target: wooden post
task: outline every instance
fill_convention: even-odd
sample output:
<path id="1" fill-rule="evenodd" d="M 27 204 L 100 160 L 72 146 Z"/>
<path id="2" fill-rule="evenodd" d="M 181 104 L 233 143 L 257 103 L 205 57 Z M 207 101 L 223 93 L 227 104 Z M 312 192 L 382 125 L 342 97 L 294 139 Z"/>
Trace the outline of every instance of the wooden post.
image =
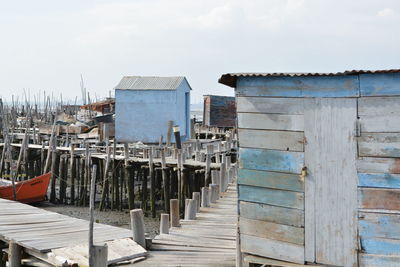
<path id="1" fill-rule="evenodd" d="M 203 187 L 201 190 L 202 195 L 201 196 L 201 206 L 204 207 L 208 207 L 210 206 L 209 199 L 209 189 L 207 187 Z"/>
<path id="2" fill-rule="evenodd" d="M 128 206 L 130 210 L 134 209 L 134 176 L 130 166 L 129 165 L 129 148 L 128 143 L 124 143 L 125 166 L 125 178 L 127 182 L 128 200 Z"/>
<path id="3" fill-rule="evenodd" d="M 131 223 L 131 227 L 133 236 L 133 240 L 138 244 L 144 248 L 146 248 L 145 234 L 144 221 L 143 211 L 140 209 L 135 209 L 130 211 Z"/>
<path id="4" fill-rule="evenodd" d="M 12 241 L 10 241 L 9 244 L 9 267 L 19 267 L 21 266 L 22 254 L 22 249 L 16 242 Z"/>
<path id="5" fill-rule="evenodd" d="M 70 166 L 69 166 L 71 178 L 70 198 L 70 201 L 73 206 L 75 203 L 75 188 L 76 170 L 76 160 L 74 157 L 74 145 L 71 144 L 70 151 Z"/>
<path id="6" fill-rule="evenodd" d="M 102 267 L 107 267 L 108 265 L 108 247 L 105 243 L 104 245 L 94 245 L 93 248 L 94 257 L 93 258 L 93 265 L 89 265 L 89 266 Z"/>
<path id="7" fill-rule="evenodd" d="M 195 220 L 196 216 L 197 204 L 195 200 L 193 199 L 188 199 L 188 204 L 186 205 L 185 212 L 185 220 Z"/>
<path id="8" fill-rule="evenodd" d="M 93 238 L 94 220 L 94 216 L 95 196 L 95 185 L 96 181 L 97 165 L 93 165 L 91 178 L 90 189 L 89 213 L 90 218 L 89 225 L 89 266 L 96 266 L 94 258 L 95 258 L 94 245 Z"/>
<path id="9" fill-rule="evenodd" d="M 200 211 L 200 207 L 201 201 L 200 192 L 193 192 L 192 195 L 192 197 L 196 202 L 197 207 L 196 212 L 199 212 Z"/>
<path id="10" fill-rule="evenodd" d="M 169 147 L 171 146 L 172 129 L 173 127 L 173 121 L 168 121 L 168 128 L 167 135 L 166 146 Z"/>
<path id="11" fill-rule="evenodd" d="M 210 202 L 212 203 L 216 203 L 219 194 L 218 187 L 216 184 L 210 184 L 209 187 L 210 196 L 209 199 L 210 197 Z"/>
<path id="12" fill-rule="evenodd" d="M 179 205 L 179 203 L 178 199 L 171 199 L 170 202 L 170 213 L 171 227 L 179 227 L 180 225 Z"/>
<path id="13" fill-rule="evenodd" d="M 169 234 L 169 214 L 163 213 L 162 212 L 160 219 L 160 234 Z"/>
<path id="14" fill-rule="evenodd" d="M 221 163 L 220 168 L 220 176 L 219 174 L 220 181 L 219 186 L 220 184 L 220 193 L 225 192 L 226 176 L 226 163 Z"/>
<path id="15" fill-rule="evenodd" d="M 180 133 L 180 127 L 176 125 L 176 126 L 173 127 L 174 135 L 175 136 L 176 148 L 180 149 L 182 148 L 181 144 Z"/>
<path id="16" fill-rule="evenodd" d="M 103 184 L 101 200 L 99 209 L 100 209 L 101 212 L 104 208 L 107 194 L 109 186 L 108 176 L 110 159 L 110 145 L 107 145 L 106 152 L 106 160 L 104 168 L 103 179 Z"/>
<path id="17" fill-rule="evenodd" d="M 60 203 L 64 204 L 66 201 L 66 188 L 67 184 L 66 179 L 67 181 L 66 164 L 66 159 L 65 155 L 62 155 L 60 158 L 60 163 L 59 167 L 60 169 L 60 173 L 59 178 L 60 176 L 59 191 L 59 197 Z"/>
<path id="18" fill-rule="evenodd" d="M 169 212 L 170 197 L 169 192 L 169 185 L 170 187 L 168 171 L 166 164 L 165 152 L 162 148 L 161 152 L 161 156 L 162 174 L 163 185 L 164 201 L 164 208 L 166 212 Z"/>
<path id="19" fill-rule="evenodd" d="M 153 160 L 154 154 L 154 148 L 152 147 L 149 152 L 149 175 L 151 184 L 150 191 L 150 195 L 151 209 L 152 217 L 154 218 L 156 217 L 155 200 L 155 177 Z"/>
<path id="20" fill-rule="evenodd" d="M 51 185 L 50 202 L 53 203 L 57 202 L 56 201 L 56 183 L 59 173 L 59 156 L 54 145 L 52 147 L 52 157 L 51 170 L 52 174 Z"/>

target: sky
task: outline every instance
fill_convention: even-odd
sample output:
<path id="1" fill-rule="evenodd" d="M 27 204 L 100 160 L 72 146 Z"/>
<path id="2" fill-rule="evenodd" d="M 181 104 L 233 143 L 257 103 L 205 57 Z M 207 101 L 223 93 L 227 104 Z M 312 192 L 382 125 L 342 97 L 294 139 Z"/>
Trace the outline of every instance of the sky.
<path id="1" fill-rule="evenodd" d="M 0 0 L 0 97 L 10 99 L 11 95 L 22 96 L 25 92 L 32 98 L 45 92 L 72 102 L 77 95 L 81 100 L 80 75 L 84 78 L 85 85 L 91 96 L 100 98 L 108 95 L 124 75 L 175 76 L 186 76 L 192 88 L 191 103 L 201 103 L 203 94 L 233 95 L 234 90 L 218 83 L 218 79 L 222 74 L 232 72 L 331 72 L 355 69 L 385 69 L 400 68 L 400 1 L 395 0 L 192 0 L 16 0 L 10 1 Z"/>

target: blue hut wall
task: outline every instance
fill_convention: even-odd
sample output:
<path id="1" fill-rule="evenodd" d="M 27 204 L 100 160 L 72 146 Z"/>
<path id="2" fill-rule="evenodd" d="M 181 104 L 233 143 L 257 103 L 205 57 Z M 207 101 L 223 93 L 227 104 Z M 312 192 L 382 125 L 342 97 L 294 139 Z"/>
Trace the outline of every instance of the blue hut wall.
<path id="1" fill-rule="evenodd" d="M 180 125 L 182 140 L 187 139 L 190 135 L 190 127 L 188 127 L 190 120 L 190 88 L 185 78 L 180 86 L 175 90 L 115 90 L 116 106 L 116 139 L 120 142 L 135 142 L 140 141 L 144 143 L 154 143 L 158 142 L 161 135 L 166 139 L 168 120 L 174 121 L 174 125 Z M 174 138 L 172 135 L 172 140 L 174 143 Z M 184 102 L 189 101 L 189 103 Z"/>

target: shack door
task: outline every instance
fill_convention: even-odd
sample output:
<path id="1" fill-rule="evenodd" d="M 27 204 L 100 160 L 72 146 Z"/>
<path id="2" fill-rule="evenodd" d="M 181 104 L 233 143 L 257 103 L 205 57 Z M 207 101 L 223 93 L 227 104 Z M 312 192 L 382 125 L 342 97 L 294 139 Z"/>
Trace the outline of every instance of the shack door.
<path id="1" fill-rule="evenodd" d="M 356 160 L 357 151 L 356 140 L 357 103 L 355 98 L 313 98 L 305 100 L 304 126 L 305 130 L 305 165 L 307 169 L 307 174 L 305 178 L 305 257 L 306 261 L 337 266 L 357 266 L 357 183 Z"/>

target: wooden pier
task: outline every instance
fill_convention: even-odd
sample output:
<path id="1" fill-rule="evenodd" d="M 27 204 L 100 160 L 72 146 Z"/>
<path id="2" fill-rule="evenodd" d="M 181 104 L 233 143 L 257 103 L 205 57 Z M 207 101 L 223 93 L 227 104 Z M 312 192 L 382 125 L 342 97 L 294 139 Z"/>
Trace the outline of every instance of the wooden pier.
<path id="1" fill-rule="evenodd" d="M 211 203 L 210 207 L 201 207 L 194 220 L 180 220 L 181 227 L 171 227 L 168 234 L 161 234 L 156 236 L 148 253 L 148 257 L 142 261 L 129 266 L 141 267 L 154 266 L 235 266 L 236 256 L 237 211 L 237 193 L 235 184 L 230 184 L 226 192 L 221 193 L 220 199 L 215 203 Z"/>
<path id="2" fill-rule="evenodd" d="M 88 259 L 88 248 L 89 222 L 81 219 L 78 219 L 52 212 L 10 200 L 0 199 L 0 240 L 8 244 L 13 243 L 19 246 L 20 250 L 33 257 L 48 263 L 51 266 L 61 266 L 66 260 L 70 263 L 77 263 L 84 266 Z M 108 225 L 100 224 L 94 224 L 94 240 L 95 244 L 108 244 L 108 263 L 115 262 L 122 260 L 132 259 L 146 255 L 146 250 L 137 244 L 131 239 L 133 231 Z"/>

